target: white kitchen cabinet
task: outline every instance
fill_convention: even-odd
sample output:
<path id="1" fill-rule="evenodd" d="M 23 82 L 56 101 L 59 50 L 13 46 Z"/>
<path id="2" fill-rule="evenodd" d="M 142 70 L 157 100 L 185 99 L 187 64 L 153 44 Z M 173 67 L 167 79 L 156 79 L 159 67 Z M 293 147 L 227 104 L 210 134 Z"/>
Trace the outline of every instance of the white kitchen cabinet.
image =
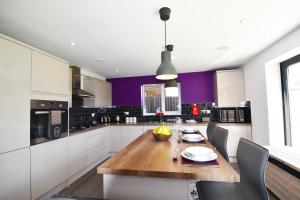
<path id="1" fill-rule="evenodd" d="M 61 138 L 63 139 L 54 140 L 49 142 L 36 145 L 30 147 L 31 153 L 31 187 L 32 199 L 36 199 L 42 195 L 46 193 L 52 189 L 56 186 L 65 181 L 69 176 L 69 172 L 68 161 L 69 163 L 68 154 L 68 138 Z"/>
<path id="2" fill-rule="evenodd" d="M 85 98 L 84 101 L 84 106 L 89 107 L 104 107 L 111 106 L 112 104 L 112 88 L 111 83 L 110 83 L 100 80 L 93 78 L 88 77 L 84 77 L 83 80 L 83 89 L 95 95 L 95 98 Z"/>
<path id="3" fill-rule="evenodd" d="M 75 174 L 86 167 L 86 156 L 85 139 L 85 135 L 83 134 L 79 134 L 69 137 L 69 144 L 68 142 L 69 148 L 69 171 L 70 171 L 69 175 L 71 176 Z"/>
<path id="4" fill-rule="evenodd" d="M 141 135 L 142 133 L 143 135 L 143 126 L 135 126 L 125 125 L 127 126 L 122 126 L 122 147 L 124 148 L 126 146 Z"/>
<path id="5" fill-rule="evenodd" d="M 109 155 L 107 154 L 109 153 L 111 148 L 109 147 L 111 146 L 110 139 L 110 127 L 106 127 L 102 128 L 103 130 L 103 135 L 104 133 L 103 138 L 103 146 L 105 154 Z"/>
<path id="6" fill-rule="evenodd" d="M 110 137 L 110 151 L 111 153 L 115 153 L 121 150 L 122 146 L 122 126 L 111 126 L 109 127 Z"/>
<path id="7" fill-rule="evenodd" d="M 69 98 L 69 67 L 68 63 L 63 61 L 39 52 L 32 50 L 32 60 L 31 91 L 35 92 L 39 92 L 48 94 L 52 94 L 63 95 Z"/>
<path id="8" fill-rule="evenodd" d="M 236 107 L 240 106 L 240 102 L 245 100 L 244 74 L 243 70 L 239 69 L 237 70 L 230 70 L 218 71 L 217 70 L 215 79 L 216 83 L 216 98 L 218 107 Z"/>
<path id="9" fill-rule="evenodd" d="M 89 165 L 95 162 L 100 158 L 106 154 L 103 142 L 104 138 L 104 133 L 102 128 L 101 128 L 85 133 L 85 139 L 86 155 L 86 159 L 87 165 Z"/>
<path id="10" fill-rule="evenodd" d="M 30 83 L 31 61 L 31 51 L 27 48 L 7 40 L 0 37 L 0 112 L 0 141 L 0 153 L 6 152 L 30 146 Z"/>
<path id="11" fill-rule="evenodd" d="M 246 139 L 251 140 L 251 125 L 247 124 L 227 124 L 223 123 L 225 124 L 217 124 L 217 126 L 227 129 L 229 131 L 228 134 L 227 146 L 228 156 L 232 158 L 236 158 L 238 145 L 241 138 L 245 138 Z"/>
<path id="12" fill-rule="evenodd" d="M 143 126 L 143 132 L 145 132 L 151 129 L 156 129 L 154 128 L 159 127 L 159 124 L 155 125 L 147 125 Z"/>
<path id="13" fill-rule="evenodd" d="M 2 154 L 0 154 L 0 200 L 30 200 L 30 154 L 29 147 L 22 149 Z"/>

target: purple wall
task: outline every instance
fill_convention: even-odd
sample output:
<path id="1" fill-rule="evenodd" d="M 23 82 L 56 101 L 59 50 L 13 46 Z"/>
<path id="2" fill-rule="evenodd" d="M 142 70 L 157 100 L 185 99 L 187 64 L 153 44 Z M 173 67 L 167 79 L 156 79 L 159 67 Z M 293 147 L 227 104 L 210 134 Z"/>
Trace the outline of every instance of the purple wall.
<path id="1" fill-rule="evenodd" d="M 177 81 L 181 83 L 181 87 L 182 103 L 185 104 L 195 103 L 214 102 L 214 90 L 213 71 L 208 71 L 206 72 L 200 72 L 182 73 L 178 75 Z M 112 83 L 112 104 L 121 106 L 130 105 L 141 105 L 141 85 L 146 84 L 161 83 L 161 81 L 156 80 L 154 76 L 142 76 L 138 77 L 133 77 L 121 78 L 107 79 L 107 81 Z"/>

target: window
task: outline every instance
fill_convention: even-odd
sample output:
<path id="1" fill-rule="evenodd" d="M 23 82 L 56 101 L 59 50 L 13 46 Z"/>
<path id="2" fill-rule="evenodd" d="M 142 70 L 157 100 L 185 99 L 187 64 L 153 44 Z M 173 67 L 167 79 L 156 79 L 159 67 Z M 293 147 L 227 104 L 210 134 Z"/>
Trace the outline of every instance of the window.
<path id="1" fill-rule="evenodd" d="M 296 147 L 300 147 L 300 55 L 297 56 L 283 62 L 280 64 L 281 68 L 282 91 L 283 97 L 284 123 L 285 133 L 285 144 L 291 146 Z"/>
<path id="2" fill-rule="evenodd" d="M 143 115 L 146 116 L 155 115 L 157 111 L 158 112 L 163 112 L 165 116 L 166 115 L 181 115 L 181 100 L 180 83 L 178 83 L 178 96 L 170 96 L 166 95 L 164 87 L 164 84 L 150 84 L 142 85 L 141 91 L 142 97 L 142 103 Z"/>

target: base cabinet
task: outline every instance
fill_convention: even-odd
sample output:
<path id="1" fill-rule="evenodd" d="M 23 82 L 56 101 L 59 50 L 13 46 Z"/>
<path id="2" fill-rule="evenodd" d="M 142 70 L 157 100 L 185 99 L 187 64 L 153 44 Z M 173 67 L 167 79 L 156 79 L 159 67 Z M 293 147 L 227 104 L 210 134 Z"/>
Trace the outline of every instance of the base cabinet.
<path id="1" fill-rule="evenodd" d="M 28 147 L 23 149 L 6 153 L 0 155 L 0 199 L 7 200 L 30 200 L 30 152 Z"/>
<path id="2" fill-rule="evenodd" d="M 93 131 L 91 131 L 86 133 L 85 141 L 86 153 L 86 159 L 87 165 L 91 164 L 101 157 L 105 154 L 104 149 L 103 140 L 104 132 L 103 134 L 103 129 L 97 129 Z"/>
<path id="3" fill-rule="evenodd" d="M 143 126 L 122 126 L 122 147 L 124 148 L 126 146 L 142 134 L 143 134 Z"/>
<path id="4" fill-rule="evenodd" d="M 36 199 L 49 191 L 67 179 L 69 174 L 68 171 L 68 138 L 61 138 L 63 139 L 55 140 L 49 142 L 37 145 L 30 147 L 31 153 L 31 185 L 32 199 Z"/>
<path id="5" fill-rule="evenodd" d="M 228 134 L 227 146 L 228 156 L 232 158 L 236 158 L 238 145 L 241 138 L 245 138 L 246 139 L 251 140 L 251 127 L 250 125 L 236 124 L 232 125 L 226 124 L 219 124 L 218 126 L 222 127 L 223 128 L 228 129 L 229 133 Z"/>
<path id="6" fill-rule="evenodd" d="M 110 138 L 110 151 L 111 153 L 115 153 L 121 150 L 122 146 L 122 127 L 120 126 L 109 126 L 111 127 L 107 127 L 109 128 Z"/>
<path id="7" fill-rule="evenodd" d="M 85 143 L 85 139 L 84 134 L 80 134 L 69 137 L 69 144 L 68 142 L 69 150 L 69 169 L 70 173 L 69 175 L 71 176 L 75 174 L 85 168 L 86 164 L 86 156 Z"/>

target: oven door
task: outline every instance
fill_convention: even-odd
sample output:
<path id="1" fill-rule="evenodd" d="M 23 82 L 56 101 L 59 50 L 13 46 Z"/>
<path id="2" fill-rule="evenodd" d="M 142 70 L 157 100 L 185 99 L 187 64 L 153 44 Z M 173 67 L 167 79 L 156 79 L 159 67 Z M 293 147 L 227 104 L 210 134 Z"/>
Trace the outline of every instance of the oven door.
<path id="1" fill-rule="evenodd" d="M 31 140 L 34 140 L 46 137 L 48 132 L 48 128 L 50 113 L 48 110 L 32 110 L 31 112 L 30 137 Z"/>

